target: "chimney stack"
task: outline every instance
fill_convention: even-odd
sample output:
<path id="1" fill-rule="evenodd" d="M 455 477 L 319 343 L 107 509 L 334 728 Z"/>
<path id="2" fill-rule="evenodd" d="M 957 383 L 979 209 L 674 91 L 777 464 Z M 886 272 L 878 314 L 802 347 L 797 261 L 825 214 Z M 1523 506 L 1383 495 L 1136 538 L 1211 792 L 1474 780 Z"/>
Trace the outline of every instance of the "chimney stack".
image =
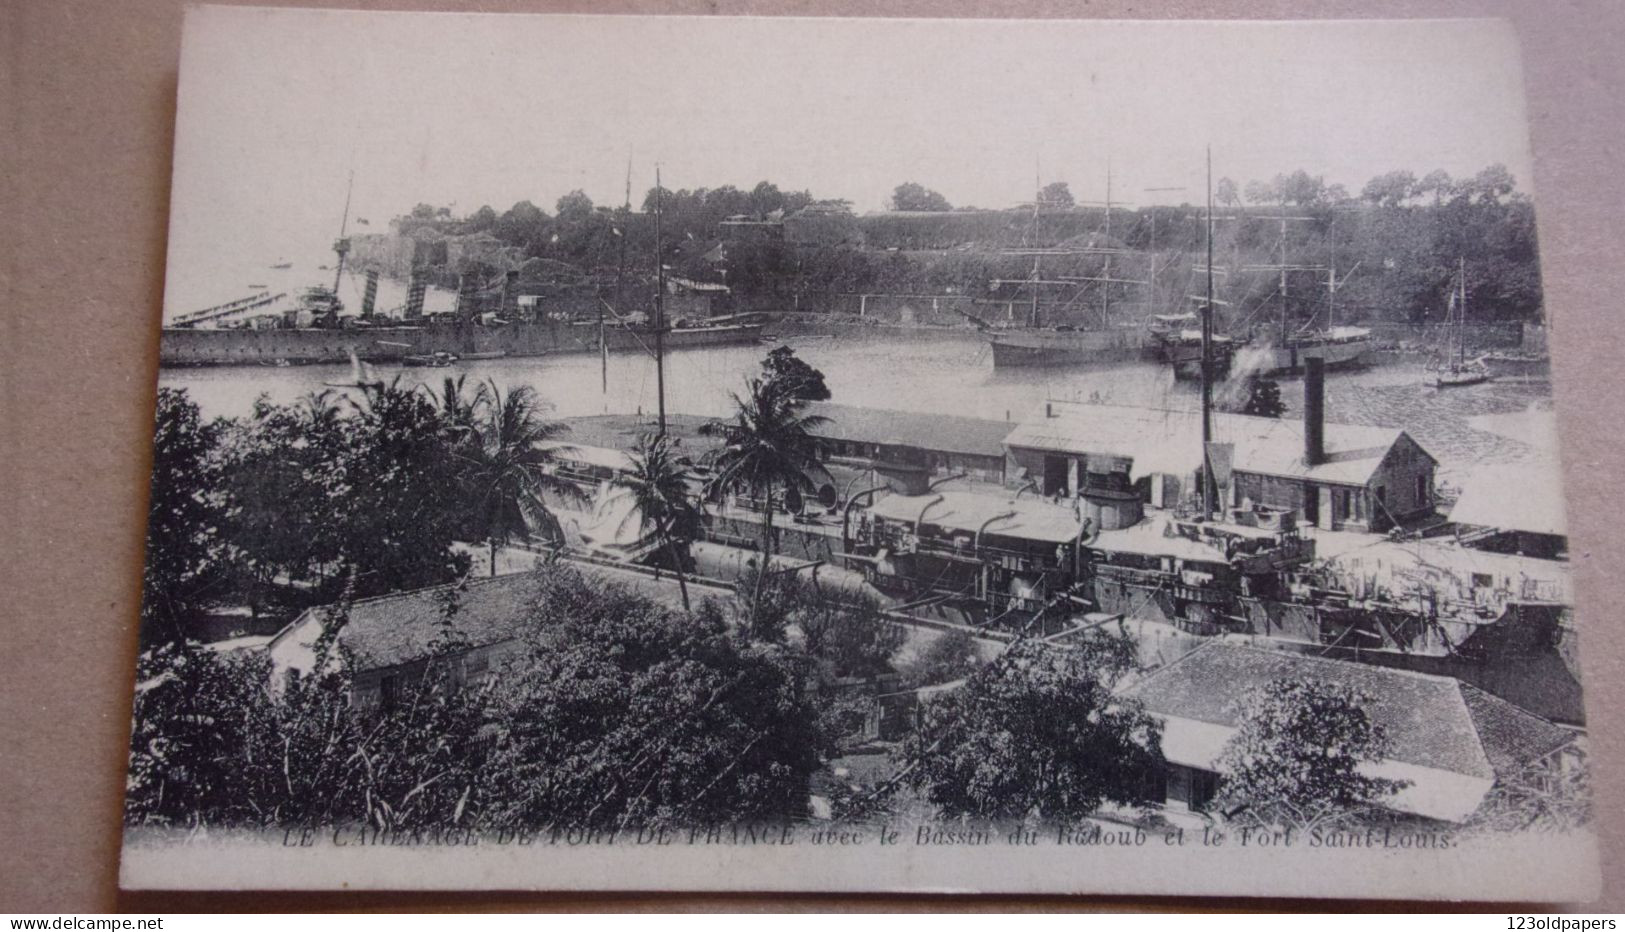
<path id="1" fill-rule="evenodd" d="M 427 275 L 426 270 L 420 267 L 414 267 L 410 274 L 410 280 L 404 312 L 404 319 L 408 321 L 419 321 L 423 316 L 425 294 L 427 287 Z"/>
<path id="2" fill-rule="evenodd" d="M 1304 404 L 1304 434 L 1305 442 L 1304 461 L 1307 466 L 1319 465 L 1325 461 L 1324 426 L 1324 357 L 1313 356 L 1305 359 Z"/>
<path id="3" fill-rule="evenodd" d="M 371 319 L 374 315 L 379 273 L 376 269 L 369 269 L 366 273 L 366 281 L 360 314 L 363 319 Z"/>

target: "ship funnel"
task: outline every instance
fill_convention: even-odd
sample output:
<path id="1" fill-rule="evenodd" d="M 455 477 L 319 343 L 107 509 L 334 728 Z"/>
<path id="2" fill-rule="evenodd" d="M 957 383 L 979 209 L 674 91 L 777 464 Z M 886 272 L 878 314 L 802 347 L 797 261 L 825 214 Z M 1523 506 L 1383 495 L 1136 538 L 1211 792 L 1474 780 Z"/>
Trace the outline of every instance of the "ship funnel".
<path id="1" fill-rule="evenodd" d="M 478 283 L 476 277 L 472 274 L 466 272 L 459 275 L 459 283 L 456 310 L 458 318 L 465 321 L 473 318 L 476 314 L 477 295 Z"/>
<path id="2" fill-rule="evenodd" d="M 374 316 L 377 291 L 378 287 L 379 273 L 376 269 L 371 269 L 366 272 L 366 280 L 360 314 L 362 318 L 370 318 Z"/>
<path id="3" fill-rule="evenodd" d="M 1304 437 L 1305 441 L 1304 460 L 1306 466 L 1314 466 L 1325 462 L 1324 423 L 1324 358 L 1318 356 L 1305 358 L 1304 403 Z"/>
<path id="4" fill-rule="evenodd" d="M 423 316 L 425 295 L 428 283 L 426 269 L 414 267 L 410 274 L 410 280 L 404 312 L 405 319 L 409 321 L 420 320 Z"/>

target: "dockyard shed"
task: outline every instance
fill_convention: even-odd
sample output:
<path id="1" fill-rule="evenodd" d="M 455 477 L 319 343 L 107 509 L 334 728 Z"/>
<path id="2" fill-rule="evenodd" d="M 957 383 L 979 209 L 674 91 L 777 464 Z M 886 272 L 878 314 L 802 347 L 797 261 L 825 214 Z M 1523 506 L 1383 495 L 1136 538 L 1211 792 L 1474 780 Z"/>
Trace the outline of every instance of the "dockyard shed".
<path id="1" fill-rule="evenodd" d="M 1575 763 L 1579 753 L 1574 733 L 1455 679 L 1301 654 L 1269 650 L 1227 640 L 1214 640 L 1167 664 L 1124 690 L 1163 723 L 1162 748 L 1167 764 L 1164 783 L 1165 800 L 1170 807 L 1200 809 L 1210 802 L 1219 776 L 1218 763 L 1225 746 L 1240 726 L 1240 704 L 1249 691 L 1277 680 L 1310 681 L 1354 688 L 1372 699 L 1363 709 L 1385 732 L 1388 742 L 1386 758 L 1370 768 L 1370 775 L 1408 781 L 1408 785 L 1384 802 L 1389 811 L 1441 823 L 1460 823 L 1471 817 L 1496 785 L 1548 779 Z"/>
<path id="2" fill-rule="evenodd" d="M 1014 425 L 1006 421 L 848 406 L 824 402 L 808 402 L 803 413 L 825 417 L 827 421 L 809 430 L 819 441 L 823 458 L 876 460 L 890 449 L 909 448 L 923 452 L 934 475 L 962 474 L 977 480 L 1001 483 L 1006 479 L 1008 462 L 1004 439 Z"/>
<path id="3" fill-rule="evenodd" d="M 1221 494 L 1232 506 L 1248 503 L 1292 512 L 1304 523 L 1330 529 L 1381 531 L 1433 511 L 1436 460 L 1401 429 L 1325 423 L 1321 427 L 1318 450 L 1304 421 L 1223 414 L 1213 414 L 1213 439 L 1231 453 L 1230 482 Z M 1051 401 L 1010 433 L 1006 440 L 1013 465 L 1033 477 L 1043 495 L 1073 494 L 1088 477 L 1132 474 L 1142 495 L 1154 507 L 1171 507 L 1178 503 L 1178 491 L 1201 488 L 1193 479 L 1203 462 L 1201 419 L 1197 412 Z"/>

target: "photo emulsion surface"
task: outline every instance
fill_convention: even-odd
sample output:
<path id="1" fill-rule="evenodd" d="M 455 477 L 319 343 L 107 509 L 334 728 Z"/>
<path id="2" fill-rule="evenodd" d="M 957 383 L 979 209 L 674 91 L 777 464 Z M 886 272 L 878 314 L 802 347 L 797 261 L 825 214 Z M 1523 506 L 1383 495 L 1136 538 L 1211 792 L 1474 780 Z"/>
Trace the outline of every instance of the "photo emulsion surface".
<path id="1" fill-rule="evenodd" d="M 200 7 L 188 15 L 182 61 L 123 861 L 125 887 L 1056 892 L 1576 900 L 1596 893 L 1587 739 L 1547 343 L 1563 312 L 1544 303 L 1517 37 L 1500 21 L 1149 23 L 381 14 Z"/>

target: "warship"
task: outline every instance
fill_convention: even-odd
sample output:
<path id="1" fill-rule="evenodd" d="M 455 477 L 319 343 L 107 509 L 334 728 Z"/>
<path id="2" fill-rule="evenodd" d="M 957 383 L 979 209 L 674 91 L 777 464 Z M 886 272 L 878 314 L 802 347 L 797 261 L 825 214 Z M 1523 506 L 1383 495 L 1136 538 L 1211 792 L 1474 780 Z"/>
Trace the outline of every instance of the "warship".
<path id="1" fill-rule="evenodd" d="M 349 203 L 339 235 L 332 248 L 338 259 L 332 285 L 306 287 L 286 310 L 271 314 L 270 306 L 285 295 L 258 294 L 178 316 L 161 331 L 159 362 L 161 367 L 256 365 L 272 366 L 347 363 L 354 357 L 369 363 L 425 364 L 423 360 L 531 357 L 552 354 L 646 352 L 759 342 L 763 331 L 759 323 L 691 317 L 668 322 L 663 313 L 652 323 L 618 310 L 596 296 L 597 312 L 584 311 L 578 301 L 551 307 L 534 295 L 521 302 L 519 272 L 509 270 L 498 279 L 482 281 L 471 271 L 460 275 L 455 311 L 448 313 L 425 313 L 424 304 L 431 270 L 413 267 L 403 307 L 387 314 L 377 309 L 379 271 L 367 269 L 360 313 L 347 313 L 339 292 L 352 244 L 345 234 Z M 667 288 L 662 274 L 656 290 Z"/>

